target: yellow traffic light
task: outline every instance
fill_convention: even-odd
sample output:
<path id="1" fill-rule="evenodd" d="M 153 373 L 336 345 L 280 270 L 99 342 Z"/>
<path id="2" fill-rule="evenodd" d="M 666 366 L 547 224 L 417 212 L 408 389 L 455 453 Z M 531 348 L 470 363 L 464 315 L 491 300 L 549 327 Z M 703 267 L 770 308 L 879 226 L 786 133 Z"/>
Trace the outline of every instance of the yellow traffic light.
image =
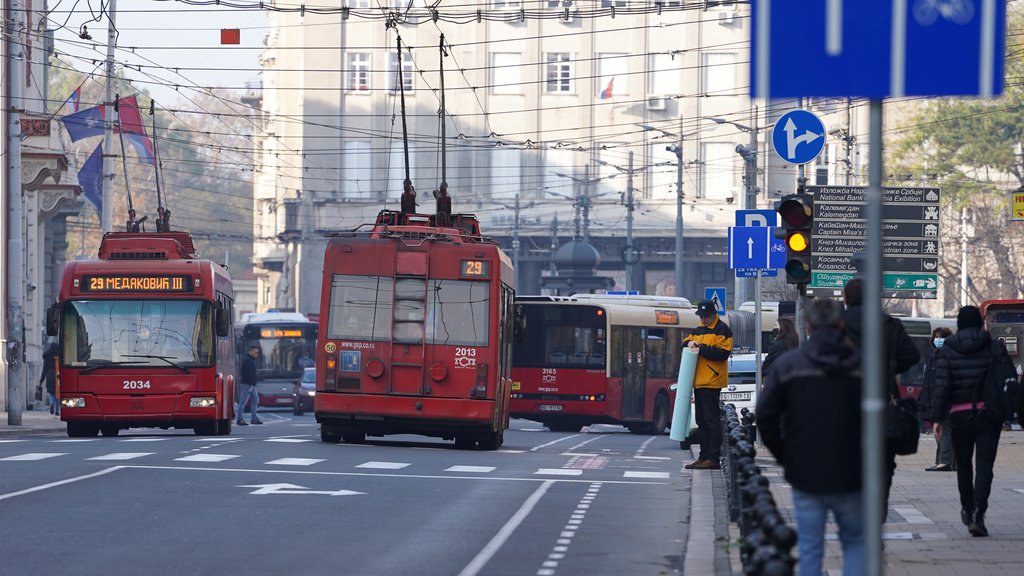
<path id="1" fill-rule="evenodd" d="M 787 238 L 786 241 L 788 249 L 796 253 L 801 253 L 809 249 L 810 245 L 810 240 L 807 234 L 801 231 L 791 233 Z"/>

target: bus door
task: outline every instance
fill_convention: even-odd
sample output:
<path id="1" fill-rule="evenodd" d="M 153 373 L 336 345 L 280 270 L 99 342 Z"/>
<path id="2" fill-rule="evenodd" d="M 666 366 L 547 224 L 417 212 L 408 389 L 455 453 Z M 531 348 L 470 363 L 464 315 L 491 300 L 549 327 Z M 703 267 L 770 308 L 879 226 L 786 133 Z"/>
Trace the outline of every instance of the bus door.
<path id="1" fill-rule="evenodd" d="M 991 305 L 985 308 L 985 317 L 986 327 L 994 339 L 1003 341 L 1012 362 L 1020 375 L 1024 361 L 1024 302 L 1014 303 L 1010 302 Z"/>
<path id="2" fill-rule="evenodd" d="M 644 329 L 637 327 L 616 327 L 621 333 L 622 350 L 625 356 L 623 362 L 622 405 L 622 421 L 640 421 L 644 420 L 646 363 Z"/>

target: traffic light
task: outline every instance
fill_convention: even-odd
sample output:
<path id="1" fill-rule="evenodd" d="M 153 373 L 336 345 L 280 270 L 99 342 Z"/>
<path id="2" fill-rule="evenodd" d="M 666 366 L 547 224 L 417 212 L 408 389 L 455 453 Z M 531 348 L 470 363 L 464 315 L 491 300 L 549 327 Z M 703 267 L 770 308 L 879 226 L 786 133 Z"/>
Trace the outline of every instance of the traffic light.
<path id="1" fill-rule="evenodd" d="M 807 194 L 794 194 L 783 197 L 778 203 L 776 208 L 783 226 L 776 233 L 778 237 L 784 239 L 787 251 L 785 267 L 787 282 L 791 284 L 806 285 L 811 281 L 811 264 L 813 213 L 813 197 Z"/>

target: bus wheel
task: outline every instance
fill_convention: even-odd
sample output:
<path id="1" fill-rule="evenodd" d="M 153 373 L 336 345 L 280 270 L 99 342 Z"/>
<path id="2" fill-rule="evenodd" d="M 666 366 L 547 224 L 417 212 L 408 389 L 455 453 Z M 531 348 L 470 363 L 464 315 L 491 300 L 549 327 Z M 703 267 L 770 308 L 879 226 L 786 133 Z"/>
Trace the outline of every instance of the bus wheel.
<path id="1" fill-rule="evenodd" d="M 483 434 L 478 438 L 478 443 L 481 450 L 495 450 L 503 444 L 503 431 L 498 431 L 496 432 L 491 432 Z"/>
<path id="2" fill-rule="evenodd" d="M 106 426 L 101 426 L 100 431 L 104 437 L 114 437 L 118 436 L 120 429 L 117 425 L 108 425 Z"/>
<path id="3" fill-rule="evenodd" d="M 67 422 L 67 433 L 69 437 L 95 437 L 99 432 L 99 428 L 98 426 L 80 422 Z"/>
<path id="4" fill-rule="evenodd" d="M 194 431 L 195 435 L 200 436 L 208 436 L 217 435 L 217 421 L 211 422 L 206 422 L 199 424 L 194 427 Z"/>
<path id="5" fill-rule="evenodd" d="M 232 430 L 232 421 L 230 418 L 228 419 L 217 420 L 217 435 L 230 435 Z"/>
<path id="6" fill-rule="evenodd" d="M 668 398 L 663 394 L 659 393 L 656 397 L 653 410 L 653 420 L 650 425 L 648 432 L 654 435 L 659 435 L 663 434 L 665 429 L 669 424 L 669 413 Z"/>
<path id="7" fill-rule="evenodd" d="M 332 429 L 322 426 L 320 434 L 322 442 L 327 443 L 336 443 L 340 442 L 342 438 L 342 434 Z"/>
<path id="8" fill-rule="evenodd" d="M 365 442 L 366 434 L 362 432 L 354 432 L 350 433 L 345 433 L 341 435 L 342 440 L 346 443 L 351 444 L 362 444 Z"/>
<path id="9" fill-rule="evenodd" d="M 476 440 L 473 436 L 466 434 L 458 434 L 455 439 L 455 448 L 463 450 L 470 450 L 474 448 L 476 444 Z"/>
<path id="10" fill-rule="evenodd" d="M 545 425 L 552 431 L 557 432 L 570 432 L 574 433 L 582 431 L 583 426 L 582 424 L 566 423 L 550 423 Z"/>

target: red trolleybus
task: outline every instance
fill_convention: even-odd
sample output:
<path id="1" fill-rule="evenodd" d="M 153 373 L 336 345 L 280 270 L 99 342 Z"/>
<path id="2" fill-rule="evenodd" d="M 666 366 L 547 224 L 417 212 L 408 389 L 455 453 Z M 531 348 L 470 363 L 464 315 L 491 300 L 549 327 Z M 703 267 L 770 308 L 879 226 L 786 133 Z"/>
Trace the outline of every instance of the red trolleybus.
<path id="1" fill-rule="evenodd" d="M 509 259 L 494 242 L 482 238 L 476 218 L 468 215 L 425 215 L 384 210 L 369 230 L 332 234 L 325 253 L 314 408 L 324 442 L 362 442 L 367 435 L 412 433 L 454 440 L 459 448 L 497 449 L 508 425 L 511 381 L 511 345 L 514 313 L 513 270 Z M 451 219 L 450 225 L 436 225 L 440 218 Z"/>
<path id="2" fill-rule="evenodd" d="M 1012 361 L 1020 374 L 1024 365 L 1024 300 L 986 300 L 980 306 L 980 310 L 985 321 L 985 326 L 993 338 L 1002 340 Z"/>
<path id="3" fill-rule="evenodd" d="M 669 425 L 674 397 L 668 386 L 676 381 L 683 338 L 700 323 L 693 309 L 685 299 L 652 299 L 630 303 L 612 299 L 532 296 L 515 299 L 523 318 L 523 326 L 514 344 L 512 416 L 537 421 L 555 431 L 576 432 L 586 425 L 597 423 L 622 424 L 635 433 L 660 433 Z"/>
<path id="4" fill-rule="evenodd" d="M 318 325 L 300 313 L 292 312 L 245 313 L 236 327 L 236 361 L 239 365 L 250 346 L 258 346 L 261 352 L 257 360 L 257 387 L 260 407 L 293 408 L 295 385 L 302 377 L 305 368 L 314 366 Z"/>
<path id="5" fill-rule="evenodd" d="M 59 299 L 47 314 L 47 333 L 59 335 L 60 359 L 58 375 L 61 419 L 67 422 L 68 436 L 116 436 L 120 430 L 132 427 L 193 428 L 196 434 L 230 434 L 233 413 L 232 395 L 235 367 L 231 337 L 232 283 L 225 268 L 208 260 L 197 259 L 190 234 L 184 232 L 130 233 L 105 233 L 96 260 L 69 261 L 62 275 Z"/>

